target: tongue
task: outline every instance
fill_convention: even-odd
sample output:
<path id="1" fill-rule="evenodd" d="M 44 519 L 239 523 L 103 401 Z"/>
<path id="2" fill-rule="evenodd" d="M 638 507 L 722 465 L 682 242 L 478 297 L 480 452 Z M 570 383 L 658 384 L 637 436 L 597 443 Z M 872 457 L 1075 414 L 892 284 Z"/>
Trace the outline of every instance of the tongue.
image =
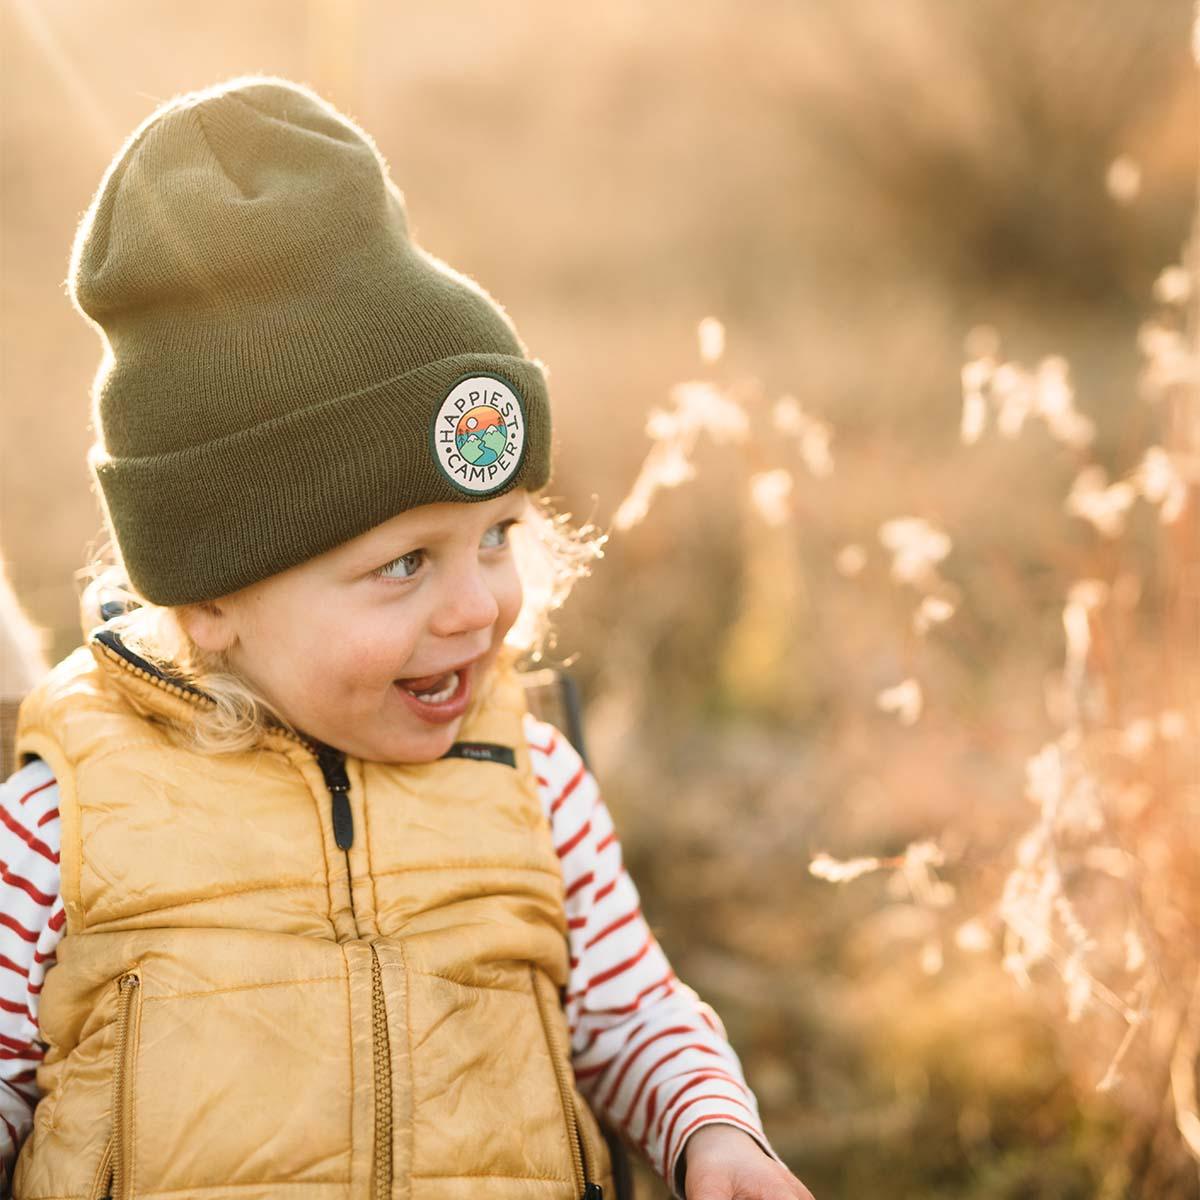
<path id="1" fill-rule="evenodd" d="M 442 675 L 400 680 L 401 684 L 408 690 L 427 692 L 435 690 L 435 685 L 440 683 L 444 687 L 450 678 L 450 674 L 442 674 Z"/>

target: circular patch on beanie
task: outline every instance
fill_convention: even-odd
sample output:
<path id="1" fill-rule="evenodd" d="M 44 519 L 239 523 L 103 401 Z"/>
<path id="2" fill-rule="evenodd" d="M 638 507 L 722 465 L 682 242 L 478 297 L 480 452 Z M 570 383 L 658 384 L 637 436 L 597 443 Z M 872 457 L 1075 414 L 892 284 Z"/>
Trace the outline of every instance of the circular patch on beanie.
<path id="1" fill-rule="evenodd" d="M 497 491 L 511 481 L 522 461 L 526 442 L 525 410 L 521 397 L 508 381 L 490 374 L 472 374 L 461 378 L 453 384 L 435 414 L 431 431 L 434 457 L 446 477 L 460 490 L 476 496 Z"/>

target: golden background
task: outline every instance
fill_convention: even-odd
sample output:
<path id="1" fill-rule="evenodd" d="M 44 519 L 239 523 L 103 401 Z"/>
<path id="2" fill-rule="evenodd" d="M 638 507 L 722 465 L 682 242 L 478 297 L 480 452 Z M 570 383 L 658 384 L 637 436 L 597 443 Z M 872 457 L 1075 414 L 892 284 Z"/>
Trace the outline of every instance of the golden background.
<path id="1" fill-rule="evenodd" d="M 561 4 L 319 2 L 10 0 L 3 9 L 0 540 L 12 585 L 55 661 L 79 642 L 75 573 L 103 537 L 84 462 L 97 340 L 65 298 L 70 238 L 107 163 L 129 131 L 165 98 L 252 70 L 308 82 L 373 134 L 406 198 L 416 240 L 493 292 L 552 375 L 558 506 L 611 532 L 605 554 L 562 611 L 558 652 L 584 689 L 590 754 L 651 922 L 681 977 L 717 1008 L 742 1059 L 774 1145 L 816 1195 L 981 1200 L 1196 1200 L 1200 1143 L 1194 1108 L 1200 792 L 1200 471 L 1194 349 L 1196 274 L 1180 257 L 1196 210 L 1197 72 L 1186 0 L 889 0 Z M 1166 524 L 1139 464 L 1151 446 L 1167 446 L 1185 480 L 1183 515 Z M 1061 359 L 1090 440 L 1013 413 L 1055 395 Z M 1086 779 L 1051 815 L 1027 765 L 1045 745 Z M 666 428 L 652 413 L 693 443 L 665 458 L 644 519 L 621 507 Z M 1088 466 L 1107 472 L 1096 493 L 1123 512 L 1116 530 L 1064 503 Z M 937 567 L 897 574 L 895 555 L 935 529 L 949 541 Z M 964 366 L 991 414 L 980 436 L 964 438 Z M 1039 821 L 1052 832 L 1064 903 L 1027 840 Z M 1130 1029 L 1115 1086 L 1096 1089 Z M 1130 477 L 1145 483 L 1133 501 L 1103 486 Z M 1050 907 L 1014 902 L 1040 879 Z M 642 1196 L 662 1193 L 642 1171 Z"/>

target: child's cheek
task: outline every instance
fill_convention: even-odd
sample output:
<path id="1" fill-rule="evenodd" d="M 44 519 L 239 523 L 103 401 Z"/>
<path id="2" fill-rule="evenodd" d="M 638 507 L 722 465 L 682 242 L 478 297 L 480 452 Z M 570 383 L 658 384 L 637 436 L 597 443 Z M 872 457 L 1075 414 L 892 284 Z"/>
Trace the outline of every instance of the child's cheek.
<path id="1" fill-rule="evenodd" d="M 500 610 L 498 620 L 497 641 L 501 640 L 517 619 L 523 602 L 523 587 L 515 563 L 511 563 L 496 592 L 497 602 Z"/>
<path id="2" fill-rule="evenodd" d="M 343 643 L 337 675 L 351 686 L 387 686 L 395 679 L 404 675 L 412 657 L 412 646 L 409 639 L 397 635 L 398 631 L 394 625 L 380 629 L 370 626 L 361 627 L 352 633 L 348 631 Z"/>

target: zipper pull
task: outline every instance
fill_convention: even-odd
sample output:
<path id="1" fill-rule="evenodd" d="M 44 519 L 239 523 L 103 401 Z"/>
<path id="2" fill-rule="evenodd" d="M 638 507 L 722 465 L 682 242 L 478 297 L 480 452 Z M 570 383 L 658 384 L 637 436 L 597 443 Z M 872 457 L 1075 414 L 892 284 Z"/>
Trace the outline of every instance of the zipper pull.
<path id="1" fill-rule="evenodd" d="M 353 821 L 348 795 L 350 785 L 342 752 L 327 746 L 321 746 L 317 751 L 317 758 L 331 796 L 333 829 L 337 846 L 345 851 L 351 846 L 353 839 Z"/>
<path id="2" fill-rule="evenodd" d="M 604 1200 L 602 1187 L 598 1184 L 588 1180 L 588 1168 L 587 1157 L 581 1130 L 576 1123 L 576 1137 L 580 1152 L 585 1185 L 581 1200 Z"/>

